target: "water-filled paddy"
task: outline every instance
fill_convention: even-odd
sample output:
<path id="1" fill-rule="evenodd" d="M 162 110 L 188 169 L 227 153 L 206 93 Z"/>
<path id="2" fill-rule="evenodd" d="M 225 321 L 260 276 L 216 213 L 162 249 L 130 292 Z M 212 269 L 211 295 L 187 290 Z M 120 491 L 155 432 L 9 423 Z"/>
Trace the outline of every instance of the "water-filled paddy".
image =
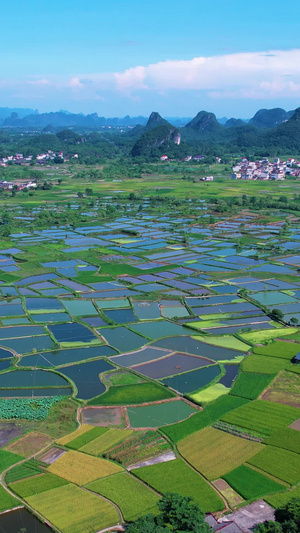
<path id="1" fill-rule="evenodd" d="M 87 316 L 98 315 L 98 312 L 91 301 L 82 300 L 76 299 L 72 300 L 62 300 L 62 303 L 66 309 L 69 314 L 76 317 L 79 316 Z"/>
<path id="2" fill-rule="evenodd" d="M 142 301 L 138 301 L 140 302 L 133 302 L 134 309 L 135 313 L 139 320 L 156 319 L 160 318 L 161 316 L 159 307 L 158 302 Z"/>
<path id="3" fill-rule="evenodd" d="M 0 375 L 0 388 L 29 387 L 68 387 L 69 385 L 68 381 L 58 374 L 54 372 L 41 370 L 15 370 Z"/>
<path id="4" fill-rule="evenodd" d="M 296 301 L 293 297 L 283 293 L 276 291 L 272 292 L 269 292 L 257 293 L 254 295 L 252 295 L 252 299 L 253 298 L 257 301 L 263 305 L 269 306 L 283 304 L 292 303 L 296 303 Z"/>
<path id="5" fill-rule="evenodd" d="M 26 366 L 52 368 L 50 367 L 83 361 L 94 358 L 107 356 L 108 357 L 113 355 L 117 352 L 109 346 L 104 345 L 98 346 L 79 348 L 61 350 L 45 352 L 41 354 L 23 357 L 19 365 L 20 366 Z"/>
<path id="6" fill-rule="evenodd" d="M 173 338 L 159 340 L 152 344 L 155 346 L 173 351 L 187 353 L 192 355 L 196 355 L 204 357 L 216 361 L 224 361 L 234 359 L 237 355 L 241 354 L 235 350 L 224 348 L 217 346 L 213 346 L 190 337 L 171 337 Z"/>
<path id="7" fill-rule="evenodd" d="M 208 362 L 206 359 L 202 359 L 198 357 L 177 353 L 152 362 L 131 367 L 136 371 L 148 377 L 155 379 L 160 379 L 164 378 L 168 376 L 172 376 L 180 373 L 199 368 L 203 366 L 207 366 Z"/>
<path id="8" fill-rule="evenodd" d="M 136 321 L 136 317 L 133 312 L 132 309 L 114 309 L 112 310 L 107 310 L 105 311 L 105 315 L 111 320 L 118 324 L 124 324 Z"/>
<path id="9" fill-rule="evenodd" d="M 218 364 L 189 372 L 169 378 L 163 380 L 163 383 L 177 391 L 183 394 L 190 393 L 199 389 L 206 386 L 219 375 L 221 374 L 221 370 Z"/>
<path id="10" fill-rule="evenodd" d="M 130 307 L 130 306 L 129 302 L 127 298 L 121 298 L 121 299 L 101 300 L 96 300 L 97 307 L 100 309 L 114 309 Z"/>
<path id="11" fill-rule="evenodd" d="M 135 350 L 139 348 L 148 342 L 146 339 L 124 327 L 119 327 L 115 328 L 102 328 L 98 330 L 101 335 L 105 338 L 110 345 L 114 347 L 121 352 L 131 351 Z"/>
<path id="12" fill-rule="evenodd" d="M 158 427 L 177 422 L 187 418 L 187 417 L 196 412 L 196 410 L 188 404 L 181 400 L 174 401 L 139 407 L 131 407 L 126 409 L 129 417 L 131 427 L 136 428 Z"/>
<path id="13" fill-rule="evenodd" d="M 86 343 L 98 340 L 99 343 L 101 341 L 86 327 L 80 324 L 76 323 L 66 323 L 64 324 L 57 324 L 48 326 L 49 331 L 51 332 L 58 342 L 58 343 L 62 343 L 66 342 L 71 343 Z"/>
<path id="14" fill-rule="evenodd" d="M 38 312 L 50 310 L 51 311 L 55 310 L 60 311 L 58 310 L 64 311 L 64 309 L 62 305 L 57 299 L 53 298 L 26 298 L 25 304 L 28 311 L 33 312 Z"/>
<path id="15" fill-rule="evenodd" d="M 16 352 L 21 355 L 25 353 L 30 353 L 34 351 L 38 352 L 39 351 L 48 350 L 52 348 L 54 343 L 51 338 L 47 334 L 42 336 L 30 337 L 26 337 L 11 339 L 1 340 L 0 343 L 3 347 L 14 350 Z"/>
<path id="16" fill-rule="evenodd" d="M 0 397 L 3 398 L 26 397 L 27 398 L 41 397 L 62 396 L 68 396 L 72 395 L 72 388 L 68 387 L 64 388 L 47 388 L 43 387 L 39 388 L 35 388 L 31 387 L 33 388 L 21 389 L 16 388 L 12 389 L 0 389 Z"/>
<path id="17" fill-rule="evenodd" d="M 53 322 L 65 322 L 71 320 L 69 315 L 65 313 L 37 313 L 39 314 L 34 314 L 32 315 L 32 319 L 37 323 L 43 323 L 47 324 Z"/>
<path id="18" fill-rule="evenodd" d="M 88 399 L 101 394 L 106 390 L 104 384 L 100 381 L 99 374 L 114 368 L 105 361 L 99 360 L 66 367 L 60 369 L 60 372 L 70 378 L 75 384 L 78 391 L 77 396 L 82 399 Z"/>
<path id="19" fill-rule="evenodd" d="M 39 335 L 45 335 L 45 331 L 43 327 L 41 326 L 33 326 L 29 325 L 31 326 L 24 326 L 6 327 L 0 328 L 0 339 L 6 339 L 20 337 Z"/>
<path id="20" fill-rule="evenodd" d="M 168 355 L 172 351 L 168 351 L 157 349 L 151 347 L 147 347 L 135 352 L 114 357 L 111 357 L 111 361 L 117 364 L 125 367 L 129 367 L 135 365 L 155 360 Z"/>
<path id="21" fill-rule="evenodd" d="M 239 370 L 239 366 L 237 365 L 224 365 L 225 371 L 225 375 L 220 379 L 218 383 L 223 385 L 228 388 L 230 388 L 237 377 Z"/>
<path id="22" fill-rule="evenodd" d="M 160 321 L 140 323 L 141 324 L 134 324 L 130 326 L 132 330 L 151 339 L 158 339 L 162 337 L 177 335 L 187 335 L 187 329 L 182 326 L 169 322 L 166 320 L 160 320 Z"/>

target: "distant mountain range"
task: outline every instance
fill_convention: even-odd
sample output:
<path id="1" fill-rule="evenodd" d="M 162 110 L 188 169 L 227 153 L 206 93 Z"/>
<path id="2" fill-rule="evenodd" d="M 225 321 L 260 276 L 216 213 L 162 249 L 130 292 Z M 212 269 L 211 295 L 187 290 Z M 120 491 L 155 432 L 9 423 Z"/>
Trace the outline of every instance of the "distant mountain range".
<path id="1" fill-rule="evenodd" d="M 128 115 L 122 118 L 116 117 L 109 118 L 101 117 L 96 113 L 85 115 L 81 113 L 76 114 L 61 110 L 57 112 L 39 113 L 38 110 L 18 108 L 0 108 L 0 127 L 7 128 L 30 128 L 43 129 L 49 127 L 56 129 L 67 128 L 80 128 L 97 129 L 103 127 L 125 127 L 146 126 L 148 120 L 145 116 L 130 117 Z M 205 118 L 208 124 L 202 124 L 203 117 L 205 112 L 201 111 L 195 118 L 189 117 L 166 117 L 165 120 L 176 127 L 180 128 L 187 126 L 198 129 L 196 122 L 200 122 L 201 126 L 205 129 L 213 126 L 212 122 L 216 122 L 221 125 L 225 125 L 228 128 L 250 124 L 262 129 L 274 128 L 290 119 L 295 111 L 286 111 L 280 108 L 273 109 L 261 109 L 250 119 L 230 118 L 224 117 L 217 119 L 213 113 L 209 113 Z"/>
<path id="2" fill-rule="evenodd" d="M 97 113 L 87 115 L 70 113 L 62 110 L 57 112 L 45 113 L 39 113 L 35 110 L 0 108 L 0 128 L 8 130 L 17 128 L 41 133 L 38 142 L 48 134 L 49 139 L 55 137 L 63 130 L 70 133 L 78 133 L 84 138 L 86 132 L 90 140 L 91 132 L 95 134 L 104 128 L 107 137 L 109 127 L 114 133 L 114 137 L 108 139 L 117 145 L 121 142 L 133 156 L 145 156 L 156 157 L 166 151 L 176 157 L 190 151 L 192 147 L 198 152 L 210 146 L 217 145 L 227 150 L 237 151 L 255 147 L 263 151 L 268 150 L 275 151 L 279 148 L 290 151 L 300 150 L 300 107 L 294 111 L 286 111 L 280 108 L 268 109 L 261 109 L 249 120 L 243 120 L 239 118 L 223 118 L 218 120 L 213 113 L 202 110 L 192 119 L 176 117 L 169 119 L 161 117 L 159 113 L 153 111 L 148 119 L 142 116 L 134 117 L 126 116 L 122 118 L 109 118 L 99 117 Z M 123 132 L 118 134 L 120 128 Z"/>

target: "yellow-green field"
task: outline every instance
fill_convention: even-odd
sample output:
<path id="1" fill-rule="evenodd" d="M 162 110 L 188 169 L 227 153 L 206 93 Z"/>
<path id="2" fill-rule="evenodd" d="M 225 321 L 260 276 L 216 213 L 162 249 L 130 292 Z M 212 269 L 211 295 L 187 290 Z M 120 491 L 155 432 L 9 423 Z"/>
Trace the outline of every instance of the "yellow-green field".
<path id="1" fill-rule="evenodd" d="M 49 472 L 64 478 L 71 482 L 81 486 L 100 478 L 108 476 L 115 473 L 123 471 L 121 467 L 109 461 L 91 456 L 83 453 L 71 450 L 67 452 L 54 462 L 48 469 Z"/>
<path id="2" fill-rule="evenodd" d="M 183 457 L 195 468 L 208 479 L 213 480 L 227 473 L 249 459 L 254 455 L 263 449 L 263 445 L 249 440 L 243 439 L 210 427 L 202 430 L 190 436 L 178 443 L 178 448 Z"/>

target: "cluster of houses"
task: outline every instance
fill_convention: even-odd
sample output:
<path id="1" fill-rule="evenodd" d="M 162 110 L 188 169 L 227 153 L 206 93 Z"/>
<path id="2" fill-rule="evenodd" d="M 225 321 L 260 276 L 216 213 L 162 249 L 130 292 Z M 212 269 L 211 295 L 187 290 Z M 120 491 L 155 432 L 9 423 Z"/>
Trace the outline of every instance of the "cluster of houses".
<path id="1" fill-rule="evenodd" d="M 18 190 L 18 191 L 26 189 L 32 189 L 37 187 L 36 183 L 32 181 L 23 181 L 17 180 L 13 182 L 9 182 L 5 180 L 1 180 L 0 183 L 0 189 L 3 190 Z"/>
<path id="2" fill-rule="evenodd" d="M 275 158 L 271 163 L 267 158 L 257 161 L 249 161 L 244 157 L 240 162 L 232 167 L 231 179 L 261 180 L 285 180 L 286 176 L 300 176 L 300 162 L 292 158 L 291 158 L 286 161 L 281 161 L 280 158 Z"/>
<path id="3" fill-rule="evenodd" d="M 48 162 L 55 162 L 58 157 L 63 161 L 69 161 L 69 156 L 64 155 L 62 151 L 55 152 L 49 149 L 47 152 L 39 154 L 35 157 L 33 155 L 29 155 L 25 156 L 21 153 L 16 153 L 15 155 L 11 155 L 4 157 L 0 158 L 0 166 L 5 167 L 14 164 L 19 165 L 28 166 L 34 161 L 38 165 L 50 164 Z M 71 157 L 74 159 L 78 159 L 78 154 L 75 154 Z"/>

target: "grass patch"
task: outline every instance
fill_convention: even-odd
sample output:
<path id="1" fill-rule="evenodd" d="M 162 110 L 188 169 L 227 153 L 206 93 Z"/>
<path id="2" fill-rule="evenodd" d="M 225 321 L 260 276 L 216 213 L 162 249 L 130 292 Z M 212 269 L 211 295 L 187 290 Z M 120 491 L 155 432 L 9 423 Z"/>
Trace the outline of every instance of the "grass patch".
<path id="1" fill-rule="evenodd" d="M 279 430 L 264 440 L 264 443 L 267 444 L 294 452 L 299 453 L 300 449 L 300 432 L 296 430 L 289 428 L 284 428 Z"/>
<path id="2" fill-rule="evenodd" d="M 61 438 L 57 440 L 57 444 L 64 446 L 82 435 L 83 435 L 91 430 L 91 426 L 86 424 L 82 424 L 81 426 L 71 433 L 62 437 Z"/>
<path id="3" fill-rule="evenodd" d="M 165 387 L 151 382 L 148 382 L 140 384 L 112 387 L 105 393 L 87 402 L 87 405 L 116 405 L 135 404 L 158 401 L 174 397 L 176 395 Z"/>
<path id="4" fill-rule="evenodd" d="M 236 397 L 226 396 L 218 399 L 213 403 L 209 405 L 202 411 L 195 414 L 187 420 L 186 420 L 161 429 L 172 441 L 177 443 L 195 432 L 212 424 L 218 420 L 224 415 L 234 409 L 248 403 L 248 400 Z"/>
<path id="5" fill-rule="evenodd" d="M 213 336 L 207 336 L 201 338 L 202 341 L 208 344 L 237 350 L 242 352 L 246 352 L 250 350 L 250 346 L 247 344 L 241 341 L 232 335 L 224 336 L 215 336 L 211 335 Z M 198 339 L 200 338 L 199 336 Z"/>
<path id="6" fill-rule="evenodd" d="M 105 379 L 107 379 L 111 384 L 115 386 L 124 385 L 129 385 L 141 383 L 143 381 L 141 378 L 134 374 L 129 372 L 122 371 L 119 371 L 111 373 L 105 375 Z"/>
<path id="7" fill-rule="evenodd" d="M 118 523 L 120 520 L 119 514 L 113 505 L 105 500 L 97 496 L 79 488 L 72 484 L 68 484 L 37 495 L 26 498 L 27 502 L 60 530 L 66 533 L 88 533 L 110 527 Z"/>
<path id="8" fill-rule="evenodd" d="M 246 372 L 253 372 L 265 374 L 276 374 L 287 366 L 287 362 L 285 359 L 275 358 L 270 358 L 269 356 L 259 355 L 248 355 L 242 363 L 242 370 Z"/>
<path id="9" fill-rule="evenodd" d="M 90 427 L 90 431 L 87 431 L 83 433 L 77 437 L 66 444 L 66 446 L 72 449 L 77 450 L 83 447 L 98 437 L 99 437 L 108 431 L 109 431 L 108 428 L 102 427 Z"/>
<path id="10" fill-rule="evenodd" d="M 252 458 L 248 462 L 275 477 L 292 485 L 298 482 L 300 478 L 300 455 L 287 450 L 271 446 L 268 446 Z"/>
<path id="11" fill-rule="evenodd" d="M 235 382 L 230 394 L 241 397 L 251 399 L 256 399 L 264 390 L 268 386 L 275 376 L 271 374 L 262 374 L 247 372 L 241 372 Z"/>
<path id="12" fill-rule="evenodd" d="M 117 444 L 132 434 L 133 430 L 117 429 L 110 429 L 104 434 L 100 435 L 90 442 L 81 447 L 80 451 L 93 455 L 99 455 L 110 448 Z"/>
<path id="13" fill-rule="evenodd" d="M 188 462 L 208 479 L 212 480 L 222 476 L 243 463 L 261 450 L 263 446 L 259 443 L 237 437 L 222 431 L 210 427 L 202 430 L 186 438 L 178 444 L 178 449 L 181 454 Z"/>
<path id="14" fill-rule="evenodd" d="M 298 486 L 294 488 L 293 489 L 276 494 L 265 497 L 265 501 L 275 508 L 278 508 L 283 506 L 289 502 L 292 498 L 300 498 L 300 486 Z"/>
<path id="15" fill-rule="evenodd" d="M 80 486 L 84 485 L 99 478 L 105 477 L 123 470 L 120 466 L 106 460 L 100 458 L 96 458 L 76 451 L 71 450 L 64 454 L 48 467 L 48 471 Z"/>
<path id="16" fill-rule="evenodd" d="M 229 394 L 230 389 L 219 383 L 217 383 L 209 387 L 194 394 L 190 394 L 189 397 L 190 398 L 194 401 L 198 403 L 208 403 L 215 400 L 219 397 L 225 394 Z"/>
<path id="17" fill-rule="evenodd" d="M 129 474 L 124 472 L 101 480 L 98 480 L 88 485 L 87 488 L 111 500 L 120 508 L 126 522 L 127 521 L 134 521 L 139 517 L 150 513 L 157 514 L 158 510 L 157 505 L 159 499 L 158 495 L 153 492 Z"/>
<path id="18" fill-rule="evenodd" d="M 24 459 L 21 455 L 16 454 L 2 449 L 1 451 L 0 449 L 0 472 L 4 471 L 14 464 Z"/>
<path id="19" fill-rule="evenodd" d="M 242 465 L 225 475 L 223 477 L 233 489 L 237 491 L 244 499 L 249 500 L 257 499 L 261 498 L 267 494 L 282 491 L 284 487 L 280 484 L 254 470 L 244 465 Z"/>
<path id="20" fill-rule="evenodd" d="M 146 483 L 162 494 L 169 492 L 174 492 L 183 496 L 189 496 L 193 497 L 194 501 L 200 505 L 205 512 L 212 512 L 219 511 L 224 509 L 224 504 L 222 500 L 207 482 L 192 469 L 180 458 L 175 460 L 144 467 L 134 470 L 133 474 L 140 478 Z"/>
<path id="21" fill-rule="evenodd" d="M 66 480 L 51 474 L 42 474 L 34 476 L 28 479 L 16 481 L 9 486 L 14 492 L 22 498 L 26 498 L 43 492 L 48 491 L 61 486 L 68 484 Z"/>
<path id="22" fill-rule="evenodd" d="M 0 487 L 0 512 L 4 512 L 5 511 L 13 508 L 20 505 L 20 501 L 15 498 L 10 494 L 1 486 Z"/>
<path id="23" fill-rule="evenodd" d="M 276 341 L 266 346 L 258 346 L 253 349 L 253 353 L 260 354 L 272 357 L 278 357 L 278 358 L 291 360 L 300 350 L 300 345 L 294 343 L 282 341 Z"/>
<path id="24" fill-rule="evenodd" d="M 250 343 L 257 344 L 262 343 L 271 339 L 290 335 L 295 333 L 299 330 L 297 328 L 293 328 L 277 328 L 273 330 L 267 330 L 255 331 L 248 333 L 239 333 L 239 336 L 247 342 L 249 341 Z"/>
<path id="25" fill-rule="evenodd" d="M 248 404 L 238 408 L 233 411 L 222 416 L 222 420 L 233 425 L 255 431 L 265 437 L 270 435 L 278 429 L 290 424 L 299 417 L 299 411 L 297 408 L 262 400 L 257 400 Z"/>

